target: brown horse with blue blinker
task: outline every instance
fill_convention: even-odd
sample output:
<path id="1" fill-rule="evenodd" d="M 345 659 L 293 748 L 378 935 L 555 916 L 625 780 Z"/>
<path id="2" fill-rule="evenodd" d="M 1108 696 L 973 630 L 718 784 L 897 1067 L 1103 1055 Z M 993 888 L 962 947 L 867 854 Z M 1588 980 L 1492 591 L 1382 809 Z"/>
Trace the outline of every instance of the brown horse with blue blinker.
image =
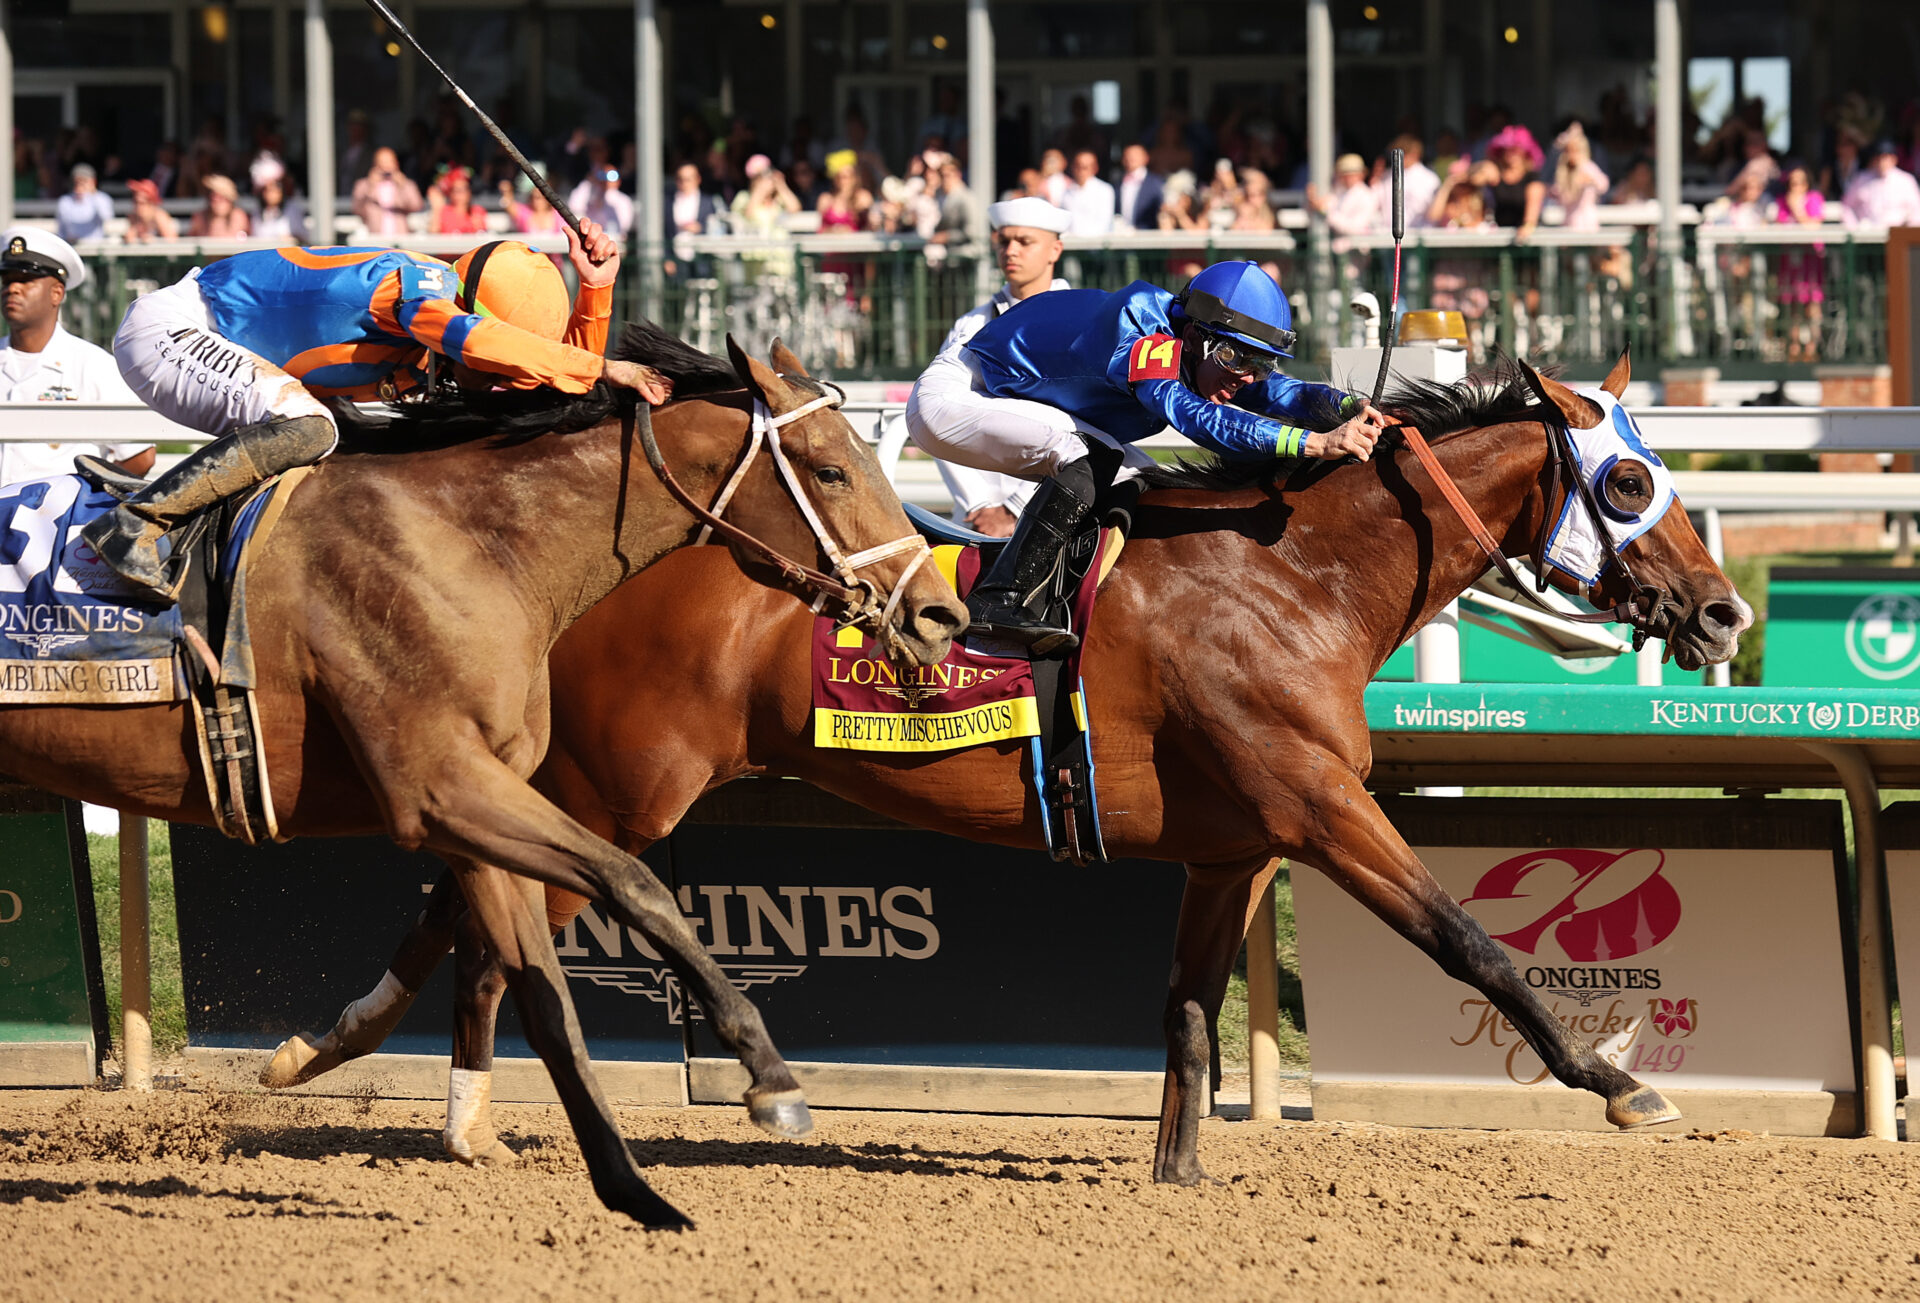
<path id="1" fill-rule="evenodd" d="M 798 1088 L 754 1010 L 701 948 L 670 895 L 638 859 L 605 843 L 527 784 L 549 746 L 548 654 L 558 636 L 624 580 L 695 537 L 695 522 L 637 453 L 649 442 L 647 409 L 604 386 L 584 396 L 483 393 L 402 413 L 373 447 L 415 451 L 333 457 L 291 492 L 278 524 L 249 559 L 247 584 L 266 772 L 284 836 L 384 834 L 448 859 L 488 950 L 504 967 L 534 1046 L 553 1076 L 602 1201 L 652 1227 L 688 1224 L 639 1174 L 598 1089 L 540 908 L 540 884 L 586 895 L 650 938 L 698 996 L 754 1078 L 747 1100 L 755 1122 L 781 1135 L 811 1128 Z M 811 583 L 911 664 L 938 663 L 966 615 L 915 539 L 905 515 L 872 454 L 835 409 L 839 402 L 776 343 L 772 368 L 735 350 L 731 367 L 657 334 L 632 332 L 621 352 L 666 373 L 681 397 L 650 417 L 658 443 L 689 494 L 706 503 L 738 468 L 728 515 L 778 554 L 835 568 Z M 177 822 L 213 823 L 189 712 L 180 703 L 110 709 L 24 705 L 0 711 L 0 771 L 63 795 Z M 761 573 L 769 558 L 738 543 L 742 561 Z M 743 578 L 727 550 L 700 549 Z M 776 455 L 747 461 L 749 445 Z"/>
<path id="2" fill-rule="evenodd" d="M 1208 1037 L 1253 910 L 1283 857 L 1326 873 L 1453 976 L 1481 991 L 1524 1035 L 1562 1083 L 1597 1093 L 1622 1128 L 1672 1120 L 1678 1112 L 1555 1020 L 1480 925 L 1437 885 L 1365 790 L 1371 751 L 1361 694 L 1390 654 L 1488 568 L 1488 558 L 1411 452 L 1389 446 L 1371 463 L 1260 472 L 1162 473 L 1158 483 L 1187 486 L 1141 499 L 1129 543 L 1104 586 L 1083 659 L 1107 845 L 1114 854 L 1184 862 L 1187 878 L 1165 1015 L 1169 1057 L 1154 1177 L 1184 1184 L 1203 1179 L 1195 1142 L 1210 1060 Z M 789 774 L 907 823 L 980 840 L 1039 847 L 1038 811 L 1017 742 L 928 755 L 814 749 L 811 743 L 810 618 L 801 607 L 734 579 L 722 559 L 691 549 L 621 588 L 554 648 L 555 745 L 535 782 L 592 829 L 635 851 L 666 835 L 701 793 L 742 774 Z M 1505 383 L 1427 389 L 1388 409 L 1435 438 L 1434 453 L 1507 553 L 1530 554 L 1570 492 L 1541 418 L 1588 430 L 1602 419 L 1598 404 L 1521 366 Z M 1752 617 L 1677 505 L 1625 549 L 1638 590 L 1615 567 L 1588 597 L 1602 609 L 1644 596 L 1635 618 L 1689 669 L 1730 658 Z M 500 989 L 464 935 L 456 1063 L 473 1072 L 490 1068 L 492 1013 Z M 289 1040 L 267 1071 L 268 1085 L 303 1081 L 378 1044 L 363 1028 L 339 1027 L 316 1044 Z M 457 903 L 444 891 L 398 954 L 391 971 L 405 990 L 417 990 L 454 937 Z M 448 1146 L 470 1162 L 510 1159 L 481 1110 L 449 1119 Z M 1652 501 L 1652 484 L 1616 468 L 1605 483 L 1617 511 Z M 561 926 L 580 902 L 549 892 L 549 921 Z M 1624 356 L 1602 387 L 1617 398 L 1629 376 Z M 404 1000 L 383 1009 L 384 1028 L 397 1022 Z M 1555 410 L 1530 405 L 1531 392 L 1548 394 Z"/>

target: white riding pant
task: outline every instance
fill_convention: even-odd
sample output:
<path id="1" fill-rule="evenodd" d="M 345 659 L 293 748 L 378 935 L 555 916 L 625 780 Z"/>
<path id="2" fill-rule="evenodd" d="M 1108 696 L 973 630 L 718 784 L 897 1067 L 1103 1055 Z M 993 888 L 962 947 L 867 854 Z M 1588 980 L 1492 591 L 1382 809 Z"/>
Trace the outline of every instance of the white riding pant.
<path id="1" fill-rule="evenodd" d="M 197 282 L 200 273 L 197 267 L 178 283 L 140 297 L 130 306 L 114 340 L 113 352 L 125 381 L 146 404 L 174 422 L 216 436 L 273 418 L 320 416 L 333 425 L 332 415 L 294 376 L 216 332 Z"/>
<path id="2" fill-rule="evenodd" d="M 1038 486 L 1037 482 L 1023 479 L 997 471 L 984 471 L 936 457 L 935 465 L 953 500 L 952 519 L 963 525 L 970 513 L 988 507 L 1001 507 L 1016 516 L 1020 515 Z"/>
<path id="3" fill-rule="evenodd" d="M 978 470 L 998 472 L 1034 482 L 1055 475 L 1061 467 L 1087 456 L 1086 439 L 1096 439 L 1121 452 L 1125 463 L 1121 478 L 1153 464 L 1150 457 L 1059 409 L 1037 401 L 993 396 L 982 391 L 976 370 L 963 357 L 936 359 L 915 384 L 906 411 L 909 435 L 917 446 L 939 458 Z"/>

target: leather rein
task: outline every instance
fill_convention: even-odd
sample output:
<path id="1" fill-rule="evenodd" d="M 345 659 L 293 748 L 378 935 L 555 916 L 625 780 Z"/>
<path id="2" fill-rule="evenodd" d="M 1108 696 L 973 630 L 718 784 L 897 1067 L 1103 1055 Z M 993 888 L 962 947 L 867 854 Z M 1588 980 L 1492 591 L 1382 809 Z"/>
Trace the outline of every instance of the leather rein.
<path id="1" fill-rule="evenodd" d="M 1592 488 L 1580 474 L 1565 421 L 1546 416 L 1538 418 L 1547 435 L 1549 488 L 1534 551 L 1538 571 L 1531 589 L 1523 582 L 1499 545 L 1419 431 L 1412 425 L 1396 422 L 1394 426 L 1497 571 L 1513 589 L 1545 613 L 1576 623 L 1624 623 L 1633 629 L 1633 646 L 1637 651 L 1650 635 L 1665 638 L 1673 630 L 1683 609 L 1666 590 L 1640 581 L 1610 534 Z M 1546 553 L 1554 520 L 1554 490 L 1558 488 L 1579 500 L 1592 523 L 1608 563 L 1618 568 L 1630 586 L 1630 594 L 1612 608 L 1589 613 L 1560 611 L 1535 595 L 1548 587 Z M 1545 411 L 1557 414 L 1558 408 L 1540 394 Z M 1582 596 L 1595 605 L 1592 586 L 1583 586 Z"/>
<path id="2" fill-rule="evenodd" d="M 703 525 L 694 543 L 705 544 L 715 535 L 767 561 L 779 571 L 784 582 L 814 594 L 810 609 L 820 613 L 829 601 L 840 604 L 839 624 L 863 627 L 891 649 L 897 640 L 891 620 L 911 579 L 932 556 L 928 542 L 917 532 L 848 555 L 842 551 L 806 494 L 781 444 L 780 429 L 824 408 L 838 410 L 846 397 L 836 386 L 827 385 L 828 393 L 776 416 L 759 397 L 754 398 L 747 445 L 729 480 L 709 507 L 698 502 L 674 477 L 653 435 L 649 404 L 636 402 L 632 419 L 649 465 L 671 496 Z M 772 546 L 721 517 L 764 446 L 782 482 L 835 570 L 832 575 L 788 557 Z M 906 552 L 915 555 L 882 599 L 882 593 L 872 580 L 860 578 L 858 570 Z"/>

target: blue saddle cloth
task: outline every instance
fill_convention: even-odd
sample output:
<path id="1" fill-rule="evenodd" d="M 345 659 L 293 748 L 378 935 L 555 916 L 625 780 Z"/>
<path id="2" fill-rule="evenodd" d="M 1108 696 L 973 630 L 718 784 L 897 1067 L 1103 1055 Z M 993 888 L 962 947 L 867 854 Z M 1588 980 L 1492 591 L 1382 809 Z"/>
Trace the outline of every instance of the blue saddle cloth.
<path id="1" fill-rule="evenodd" d="M 79 537 L 82 527 L 117 503 L 115 496 L 72 474 L 0 485 L 0 704 L 140 704 L 183 700 L 188 692 L 182 668 L 183 620 L 179 607 L 162 608 L 140 601 Z M 267 489 L 239 508 L 221 544 L 214 582 L 230 590 L 240 573 L 239 558 L 272 492 Z M 244 656 L 245 670 L 251 672 L 251 656 Z"/>

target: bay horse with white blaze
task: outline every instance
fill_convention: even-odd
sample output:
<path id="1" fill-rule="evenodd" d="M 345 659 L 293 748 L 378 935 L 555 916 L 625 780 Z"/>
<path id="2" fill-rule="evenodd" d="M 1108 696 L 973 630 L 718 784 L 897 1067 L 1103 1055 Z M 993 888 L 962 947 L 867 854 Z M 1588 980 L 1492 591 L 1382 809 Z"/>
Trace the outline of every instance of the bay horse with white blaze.
<path id="1" fill-rule="evenodd" d="M 540 884 L 582 893 L 652 940 L 708 1008 L 754 1078 L 747 1102 L 757 1123 L 782 1135 L 810 1128 L 800 1093 L 754 1010 L 705 953 L 667 891 L 639 860 L 598 838 L 527 784 L 550 738 L 548 654 L 556 638 L 625 579 L 694 538 L 695 523 L 637 452 L 655 437 L 690 493 L 707 502 L 742 460 L 751 424 L 785 461 L 780 477 L 764 457 L 743 468 L 729 509 L 734 522 L 785 556 L 839 567 L 838 597 L 908 664 L 938 663 L 966 616 L 943 578 L 901 548 L 857 577 L 845 565 L 912 532 L 874 457 L 836 409 L 839 402 L 776 343 L 772 368 L 734 349 L 731 367 L 648 330 L 630 329 L 619 355 L 655 366 L 677 385 L 677 400 L 652 415 L 630 392 L 469 394 L 402 411 L 369 453 L 329 459 L 291 493 L 279 522 L 249 558 L 247 585 L 266 773 L 285 836 L 386 834 L 402 846 L 430 848 L 450 863 L 488 951 L 504 965 L 533 1045 L 553 1076 L 602 1201 L 652 1227 L 689 1224 L 641 1178 L 596 1084 L 539 903 Z M 214 823 L 188 709 L 179 704 L 110 708 L 21 706 L 0 710 L 0 770 L 65 796 L 177 822 Z M 763 573 L 766 558 L 742 549 L 742 563 Z M 700 549 L 743 577 L 727 551 Z"/>
<path id="2" fill-rule="evenodd" d="M 1364 788 L 1372 757 L 1362 692 L 1391 653 L 1488 568 L 1488 559 L 1416 458 L 1391 435 L 1373 462 L 1266 471 L 1161 472 L 1158 483 L 1188 486 L 1141 499 L 1128 544 L 1102 589 L 1083 660 L 1107 846 L 1116 854 L 1184 862 L 1187 878 L 1165 1015 L 1169 1052 L 1154 1179 L 1189 1184 L 1204 1179 L 1196 1144 L 1214 1021 L 1254 907 L 1283 857 L 1325 872 L 1451 975 L 1482 992 L 1520 1030 L 1561 1082 L 1602 1096 L 1609 1120 L 1624 1128 L 1678 1118 L 1670 1102 L 1604 1060 L 1551 1015 L 1479 924 L 1438 886 Z M 722 559 L 691 548 L 619 589 L 554 648 L 555 744 L 534 782 L 591 829 L 636 852 L 667 835 L 701 793 L 744 774 L 791 775 L 914 826 L 1017 847 L 1044 845 L 1021 742 L 905 755 L 815 748 L 811 740 L 811 616 L 801 607 L 735 579 Z M 1598 403 L 1519 366 L 1506 384 L 1427 387 L 1388 410 L 1436 437 L 1434 453 L 1508 554 L 1533 553 L 1566 486 L 1528 387 L 1552 397 L 1551 419 L 1589 430 L 1602 418 Z M 1626 548 L 1638 585 L 1659 595 L 1643 615 L 1686 669 L 1731 658 L 1752 614 L 1711 559 L 1678 504 Z M 444 882 L 391 967 L 400 987 L 416 992 L 459 933 L 456 1065 L 487 1071 L 499 988 Z M 344 1024 L 313 1045 L 298 1037 L 284 1044 L 262 1080 L 288 1086 L 373 1049 L 379 1038 Z M 449 1116 L 448 1148 L 469 1161 L 511 1161 L 481 1109 Z M 1618 567 L 1589 596 L 1601 608 L 1634 596 Z M 549 922 L 560 927 L 581 907 L 579 898 L 549 891 Z M 1629 376 L 1624 356 L 1602 387 L 1617 398 Z M 1629 477 L 1614 479 L 1620 493 L 1645 492 Z M 404 1012 L 404 1002 L 384 1009 L 386 1029 Z"/>

